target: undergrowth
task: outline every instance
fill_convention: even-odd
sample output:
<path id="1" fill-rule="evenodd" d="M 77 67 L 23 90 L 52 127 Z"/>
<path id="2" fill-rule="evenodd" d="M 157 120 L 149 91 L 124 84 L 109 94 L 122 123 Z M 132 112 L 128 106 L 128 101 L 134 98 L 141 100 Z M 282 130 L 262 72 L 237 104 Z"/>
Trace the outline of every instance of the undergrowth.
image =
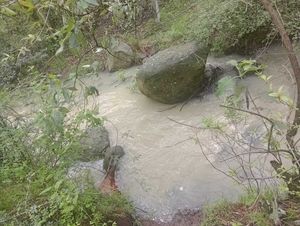
<path id="1" fill-rule="evenodd" d="M 270 193 L 266 192 L 265 194 L 258 198 L 255 194 L 249 193 L 241 197 L 239 201 L 235 202 L 230 202 L 226 200 L 221 200 L 214 204 L 205 208 L 203 218 L 204 219 L 200 226 L 228 226 L 226 225 L 235 226 L 253 225 L 260 226 L 271 226 L 275 225 L 277 217 L 279 217 L 282 225 L 294 225 L 293 222 L 299 220 L 300 214 L 300 210 L 299 197 L 289 198 L 280 198 L 275 202 L 279 204 L 278 205 L 275 210 L 276 212 L 274 218 L 274 202 L 272 192 Z"/>
<path id="2" fill-rule="evenodd" d="M 277 34 L 271 23 L 269 16 L 263 9 L 259 2 L 255 0 L 246 1 L 232 0 L 228 1 L 216 0 L 191 0 L 187 1 L 179 0 L 175 0 L 165 3 L 161 10 L 161 21 L 159 24 L 151 20 L 141 26 L 142 37 L 160 48 L 164 48 L 187 40 L 197 40 L 202 42 L 206 42 L 212 45 L 212 51 L 219 53 L 230 51 L 237 51 L 242 49 L 245 53 L 254 52 L 256 48 L 260 47 L 269 41 L 273 40 Z M 300 24 L 299 15 L 300 2 L 296 0 L 290 1 L 276 1 L 276 5 L 281 13 L 287 29 L 292 38 L 296 40 L 300 38 L 299 28 Z"/>
<path id="3" fill-rule="evenodd" d="M 0 97 L 0 193 L 0 225 L 101 225 L 106 223 L 111 224 L 120 217 L 129 215 L 133 212 L 130 203 L 119 193 L 109 196 L 102 194 L 92 186 L 82 189 L 71 179 L 67 175 L 68 168 L 74 164 L 78 155 L 82 153 L 79 138 L 84 128 L 101 125 L 103 120 L 95 115 L 93 111 L 85 108 L 74 117 L 70 110 L 75 103 L 69 83 L 63 83 L 53 75 L 35 86 L 31 92 L 37 93 L 41 98 L 36 104 L 37 113 L 33 113 L 25 118 L 11 106 L 12 92 L 1 88 Z"/>

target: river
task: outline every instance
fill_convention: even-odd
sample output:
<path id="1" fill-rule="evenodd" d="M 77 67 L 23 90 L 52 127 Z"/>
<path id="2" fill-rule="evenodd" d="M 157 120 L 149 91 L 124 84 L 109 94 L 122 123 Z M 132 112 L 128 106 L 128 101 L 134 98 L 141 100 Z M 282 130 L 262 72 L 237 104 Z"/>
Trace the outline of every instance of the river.
<path id="1" fill-rule="evenodd" d="M 109 130 L 112 144 L 117 144 L 124 147 L 126 154 L 121 160 L 119 170 L 117 174 L 117 183 L 121 192 L 131 200 L 137 208 L 138 212 L 151 218 L 167 221 L 179 209 L 191 209 L 200 208 L 223 197 L 234 200 L 241 194 L 242 190 L 235 182 L 215 169 L 207 159 L 221 168 L 227 167 L 226 162 L 218 161 L 222 147 L 212 139 L 212 134 L 207 130 L 199 130 L 182 124 L 187 124 L 196 127 L 202 125 L 203 119 L 209 117 L 220 120 L 224 120 L 224 109 L 220 107 L 221 101 L 214 93 L 210 93 L 201 98 L 195 98 L 190 101 L 180 110 L 181 104 L 173 108 L 167 105 L 161 104 L 151 100 L 138 92 L 134 84 L 134 77 L 138 68 L 133 68 L 121 72 L 111 73 L 102 73 L 98 76 L 94 76 L 84 79 L 86 84 L 95 86 L 100 92 L 99 96 L 93 99 L 93 103 L 99 110 L 100 115 L 107 119 L 105 125 Z M 258 61 L 267 65 L 265 73 L 272 76 L 271 81 L 274 90 L 281 85 L 288 96 L 295 97 L 295 84 L 288 70 L 290 70 L 288 59 L 281 46 L 276 45 L 261 54 Z M 262 114 L 267 115 L 276 114 L 284 120 L 288 120 L 288 108 L 277 102 L 268 95 L 269 88 L 263 81 L 254 76 L 250 76 L 238 82 L 247 88 Z M 225 62 L 231 59 L 241 59 L 240 56 L 233 55 L 220 58 L 209 57 L 208 62 L 213 63 Z M 206 153 L 205 158 L 196 138 L 196 134 Z M 259 120 L 252 118 L 250 124 Z"/>

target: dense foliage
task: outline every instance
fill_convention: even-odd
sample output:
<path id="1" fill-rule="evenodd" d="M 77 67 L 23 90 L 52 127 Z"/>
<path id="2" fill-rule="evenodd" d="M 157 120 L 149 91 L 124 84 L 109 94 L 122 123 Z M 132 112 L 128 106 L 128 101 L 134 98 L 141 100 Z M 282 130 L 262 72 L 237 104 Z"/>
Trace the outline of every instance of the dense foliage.
<path id="1" fill-rule="evenodd" d="M 175 42 L 180 42 L 184 40 L 190 39 L 209 42 L 213 46 L 213 51 L 217 52 L 236 51 L 244 53 L 252 53 L 259 47 L 263 46 L 270 41 L 278 38 L 276 30 L 271 23 L 269 15 L 264 10 L 259 0 L 248 0 L 246 1 L 232 0 L 225 1 L 221 0 L 192 0 L 188 1 L 178 0 L 174 0 L 166 3 L 166 7 L 161 9 L 161 24 L 151 23 L 148 22 L 149 29 L 146 29 L 145 35 L 149 41 L 162 46 L 167 46 L 171 45 Z M 299 29 L 300 24 L 299 13 L 300 2 L 296 0 L 290 1 L 275 1 L 277 8 L 281 13 L 288 31 L 292 38 L 296 40 L 300 38 Z"/>
<path id="2" fill-rule="evenodd" d="M 95 116 L 92 111 L 85 109 L 75 117 L 69 111 L 74 104 L 73 94 L 76 89 L 57 78 L 57 67 L 65 68 L 65 57 L 77 62 L 74 71 L 67 75 L 72 83 L 80 82 L 80 73 L 78 65 L 82 62 L 82 58 L 97 49 L 109 51 L 111 39 L 117 37 L 124 39 L 137 49 L 144 43 L 149 43 L 159 49 L 187 40 L 194 39 L 210 44 L 214 52 L 222 52 L 243 50 L 243 53 L 250 53 L 278 38 L 276 30 L 272 26 L 270 19 L 258 0 L 187 0 L 177 0 L 161 1 L 161 19 L 159 23 L 153 19 L 154 13 L 149 1 L 126 0 L 122 1 L 114 0 L 109 1 L 93 0 L 23 0 L 13 1 L 0 0 L 0 170 L 0 192 L 5 195 L 0 195 L 0 224 L 11 225 L 43 225 L 47 224 L 68 225 L 101 225 L 107 222 L 111 222 L 123 214 L 130 214 L 132 210 L 126 199 L 119 194 L 104 196 L 91 187 L 82 190 L 66 177 L 66 171 L 74 162 L 81 149 L 78 141 L 84 127 L 102 124 L 102 119 Z M 291 38 L 298 41 L 300 37 L 300 0 L 274 0 Z M 11 102 L 12 89 L 23 92 L 35 92 L 35 96 L 40 96 L 38 112 L 25 118 L 15 111 Z M 85 87 L 85 97 L 99 93 L 94 87 Z M 29 86 L 34 86 L 33 90 L 22 86 L 29 77 Z M 98 64 L 93 64 L 94 73 L 98 70 Z M 283 97 L 277 94 L 276 98 Z M 274 144 L 277 139 L 274 135 Z"/>
<path id="3" fill-rule="evenodd" d="M 94 188 L 92 184 L 84 189 L 67 175 L 67 170 L 75 161 L 82 150 L 79 141 L 82 128 L 96 126 L 103 123 L 101 118 L 96 118 L 91 110 L 83 109 L 75 118 L 69 117 L 69 109 L 72 105 L 72 91 L 67 89 L 59 80 L 54 77 L 34 86 L 34 94 L 49 96 L 45 99 L 36 100 L 38 112 L 24 118 L 13 109 L 10 94 L 1 91 L 0 114 L 0 191 L 4 195 L 0 196 L 0 224 L 9 225 L 43 225 L 47 224 L 64 225 L 100 225 L 114 221 L 120 217 L 131 213 L 131 207 L 124 197 L 117 193 L 110 196 L 103 195 Z M 30 88 L 27 92 L 33 92 Z"/>

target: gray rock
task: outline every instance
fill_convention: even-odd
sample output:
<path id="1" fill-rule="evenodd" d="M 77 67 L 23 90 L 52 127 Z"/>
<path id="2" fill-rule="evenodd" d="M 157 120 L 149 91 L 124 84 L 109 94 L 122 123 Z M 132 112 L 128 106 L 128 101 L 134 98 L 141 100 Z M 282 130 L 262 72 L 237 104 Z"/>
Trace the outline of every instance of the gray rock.
<path id="1" fill-rule="evenodd" d="M 125 69 L 128 68 L 134 64 L 135 60 L 135 55 L 133 51 L 129 45 L 121 41 L 115 41 L 108 54 L 107 63 L 107 67 L 110 72 L 113 72 L 121 69 Z"/>
<path id="2" fill-rule="evenodd" d="M 136 78 L 138 87 L 143 94 L 154 100 L 168 104 L 174 104 L 185 100 L 192 96 L 195 92 L 200 91 L 205 79 L 205 66 L 209 50 L 206 46 L 202 46 L 193 41 L 192 42 L 178 46 L 169 48 L 159 52 L 146 60 L 138 72 Z"/>
<path id="3" fill-rule="evenodd" d="M 104 169 L 102 170 L 109 171 L 107 170 L 113 167 L 117 167 L 118 162 L 119 160 L 125 153 L 122 147 L 120 146 L 116 146 L 109 148 L 106 153 L 104 159 L 103 168 Z"/>
<path id="4" fill-rule="evenodd" d="M 296 226 L 300 226 L 300 220 L 296 220 L 292 223 Z"/>
<path id="5" fill-rule="evenodd" d="M 103 160 L 96 160 L 98 161 L 82 162 L 78 162 L 74 163 L 74 165 L 69 168 L 67 172 L 67 177 L 73 181 L 78 187 L 81 191 L 83 191 L 87 188 L 91 187 L 92 186 L 96 188 L 98 187 L 98 186 L 104 178 L 106 173 L 102 170 L 103 166 Z"/>
<path id="6" fill-rule="evenodd" d="M 209 79 L 213 79 L 216 78 L 221 75 L 225 72 L 225 67 L 224 69 L 223 65 L 213 64 L 207 63 L 205 69 L 205 78 Z"/>
<path id="7" fill-rule="evenodd" d="M 109 147 L 110 146 L 109 135 L 108 131 L 102 126 L 97 126 L 99 127 L 95 127 L 87 128 L 80 140 L 81 147 L 83 150 L 81 155 L 80 158 L 82 161 L 89 161 L 99 159 L 104 157 L 106 151 Z"/>

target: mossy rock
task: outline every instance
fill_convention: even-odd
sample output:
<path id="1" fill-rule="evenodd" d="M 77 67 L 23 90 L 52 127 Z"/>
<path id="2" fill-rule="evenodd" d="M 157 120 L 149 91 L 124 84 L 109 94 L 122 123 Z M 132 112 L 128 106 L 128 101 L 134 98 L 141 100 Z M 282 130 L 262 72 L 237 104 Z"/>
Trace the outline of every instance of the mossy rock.
<path id="1" fill-rule="evenodd" d="M 172 104 L 184 101 L 193 95 L 195 92 L 200 91 L 201 86 L 205 79 L 205 67 L 207 58 L 209 51 L 208 47 L 200 45 L 195 42 L 191 42 L 182 45 L 169 48 L 159 52 L 146 60 L 140 69 L 137 74 L 137 84 L 141 92 L 148 97 L 159 102 L 167 104 Z"/>

